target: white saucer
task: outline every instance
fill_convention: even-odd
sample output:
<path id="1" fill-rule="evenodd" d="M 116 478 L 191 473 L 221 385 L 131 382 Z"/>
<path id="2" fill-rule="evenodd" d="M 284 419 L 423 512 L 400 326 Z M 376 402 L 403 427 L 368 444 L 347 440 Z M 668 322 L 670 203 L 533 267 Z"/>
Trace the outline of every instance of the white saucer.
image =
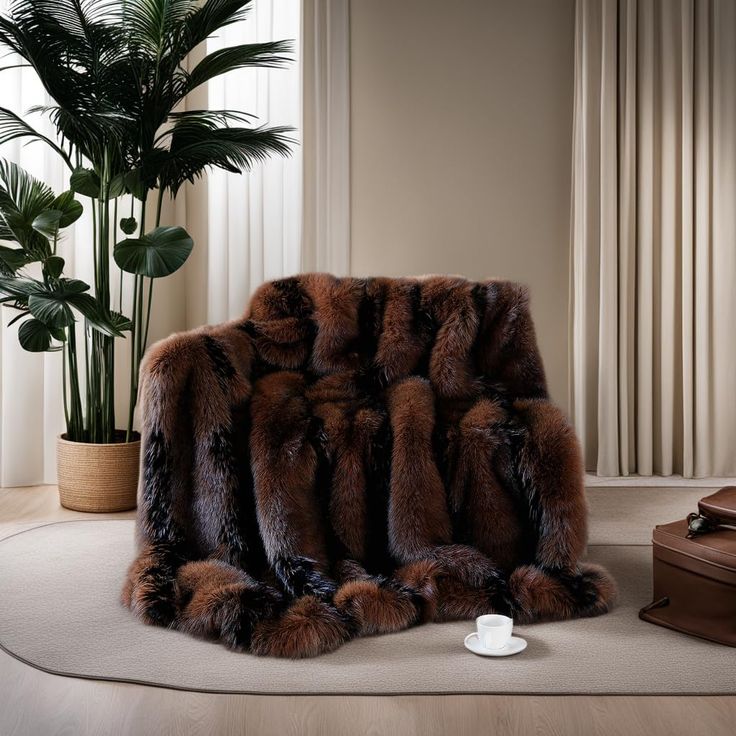
<path id="1" fill-rule="evenodd" d="M 472 632 L 465 638 L 464 643 L 466 648 L 475 654 L 482 656 L 502 657 L 509 656 L 519 653 L 527 647 L 527 642 L 523 638 L 512 636 L 507 645 L 502 648 L 494 650 L 490 650 L 483 647 L 479 640 L 477 632 Z"/>

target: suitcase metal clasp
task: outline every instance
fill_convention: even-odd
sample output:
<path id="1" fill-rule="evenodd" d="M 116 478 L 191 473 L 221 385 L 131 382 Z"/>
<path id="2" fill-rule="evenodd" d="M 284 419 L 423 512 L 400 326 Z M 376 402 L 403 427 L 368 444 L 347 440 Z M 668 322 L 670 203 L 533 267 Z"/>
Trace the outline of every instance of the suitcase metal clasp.
<path id="1" fill-rule="evenodd" d="M 718 522 L 700 514 L 696 513 L 690 513 L 687 518 L 688 524 L 688 530 L 687 538 L 692 538 L 700 534 L 703 534 L 712 531 L 719 526 Z"/>

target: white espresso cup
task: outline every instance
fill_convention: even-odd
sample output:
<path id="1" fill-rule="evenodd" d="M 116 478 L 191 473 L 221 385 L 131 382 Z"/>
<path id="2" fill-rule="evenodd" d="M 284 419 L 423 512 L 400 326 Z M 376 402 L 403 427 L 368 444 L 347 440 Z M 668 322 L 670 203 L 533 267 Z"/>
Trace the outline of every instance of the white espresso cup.
<path id="1" fill-rule="evenodd" d="M 487 614 L 476 618 L 477 633 L 479 641 L 484 648 L 491 650 L 496 650 L 501 649 L 509 643 L 512 633 L 513 627 L 513 620 L 508 616 L 497 614 Z"/>

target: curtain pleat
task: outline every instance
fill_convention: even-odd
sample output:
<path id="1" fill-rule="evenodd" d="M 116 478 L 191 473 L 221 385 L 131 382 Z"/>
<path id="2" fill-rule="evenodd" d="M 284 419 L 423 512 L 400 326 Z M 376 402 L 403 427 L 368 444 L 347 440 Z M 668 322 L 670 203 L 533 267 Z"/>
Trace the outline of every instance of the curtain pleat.
<path id="1" fill-rule="evenodd" d="M 572 220 L 572 322 L 571 388 L 573 420 L 584 441 L 587 467 L 601 475 L 733 475 L 736 471 L 736 295 L 736 3 L 726 0 L 582 0 L 577 2 Z"/>
<path id="2" fill-rule="evenodd" d="M 246 111 L 257 116 L 256 124 L 287 125 L 292 127 L 295 143 L 290 158 L 272 157 L 243 176 L 217 170 L 209 173 L 207 180 L 187 187 L 185 220 L 195 239 L 198 251 L 186 267 L 187 309 L 187 327 L 219 322 L 241 315 L 251 293 L 264 281 L 298 273 L 301 263 L 302 174 L 301 101 L 302 60 L 300 3 L 289 0 L 258 0 L 251 8 L 245 21 L 228 26 L 206 42 L 206 53 L 231 45 L 269 40 L 292 39 L 294 63 L 283 69 L 242 69 L 211 80 L 199 95 L 192 95 L 187 101 L 187 108 L 228 109 Z"/>
<path id="3" fill-rule="evenodd" d="M 616 448 L 609 456 L 619 455 L 621 467 L 628 468 L 635 461 L 636 453 L 635 409 L 636 385 L 634 365 L 636 358 L 636 332 L 631 311 L 636 302 L 637 188 L 629 185 L 617 192 L 618 210 L 618 265 L 617 354 L 614 359 L 618 373 L 615 382 L 617 389 L 617 406 L 612 406 L 611 411 L 617 422 L 609 431 L 615 436 Z M 637 34 L 636 0 L 627 0 L 619 4 L 619 37 L 618 56 L 620 67 L 617 92 L 619 108 L 618 159 L 617 174 L 621 182 L 635 181 L 637 166 L 637 92 L 636 88 Z"/>
<path id="4" fill-rule="evenodd" d="M 303 0 L 303 130 L 305 140 L 302 251 L 301 265 L 304 271 L 326 271 L 342 276 L 350 273 L 350 204 L 351 188 L 350 165 L 350 86 L 349 3 L 344 0 Z"/>

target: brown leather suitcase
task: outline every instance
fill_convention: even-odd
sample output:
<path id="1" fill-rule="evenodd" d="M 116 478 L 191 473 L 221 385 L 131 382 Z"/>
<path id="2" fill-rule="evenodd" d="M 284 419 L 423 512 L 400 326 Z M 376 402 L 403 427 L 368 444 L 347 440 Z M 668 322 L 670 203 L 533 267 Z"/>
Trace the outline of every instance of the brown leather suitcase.
<path id="1" fill-rule="evenodd" d="M 698 505 L 700 513 L 693 513 L 685 520 L 657 526 L 653 533 L 653 602 L 639 612 L 641 619 L 685 633 L 730 646 L 736 646 L 736 487 L 730 485 L 701 500 Z"/>

